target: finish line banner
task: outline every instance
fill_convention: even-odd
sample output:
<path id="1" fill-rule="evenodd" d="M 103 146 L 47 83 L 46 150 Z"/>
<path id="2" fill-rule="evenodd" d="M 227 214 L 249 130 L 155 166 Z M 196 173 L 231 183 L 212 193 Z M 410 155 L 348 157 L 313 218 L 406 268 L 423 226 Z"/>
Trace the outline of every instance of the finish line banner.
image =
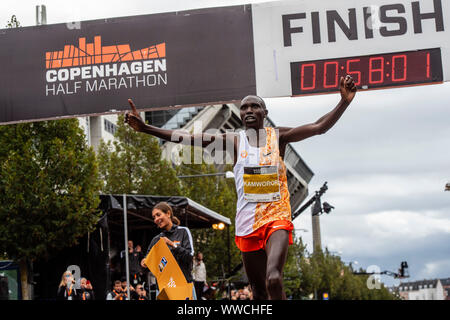
<path id="1" fill-rule="evenodd" d="M 256 93 L 253 52 L 251 7 L 247 5 L 108 19 L 66 24 L 60 24 L 0 30 L 0 123 L 8 123 L 87 115 L 92 115 L 125 110 L 129 108 L 127 99 L 132 98 L 143 109 L 152 109 L 235 101 L 240 100 L 243 96 Z"/>
<path id="2" fill-rule="evenodd" d="M 130 109 L 126 100 L 132 97 L 141 110 L 152 110 L 235 102 L 250 94 L 256 94 L 264 98 L 296 96 L 339 92 L 339 77 L 350 74 L 359 90 L 366 90 L 441 83 L 450 79 L 450 0 L 348 0 L 332 1 L 296 0 L 264 2 L 254 4 L 98 20 L 84 22 L 0 30 L 0 124 L 120 112 Z"/>

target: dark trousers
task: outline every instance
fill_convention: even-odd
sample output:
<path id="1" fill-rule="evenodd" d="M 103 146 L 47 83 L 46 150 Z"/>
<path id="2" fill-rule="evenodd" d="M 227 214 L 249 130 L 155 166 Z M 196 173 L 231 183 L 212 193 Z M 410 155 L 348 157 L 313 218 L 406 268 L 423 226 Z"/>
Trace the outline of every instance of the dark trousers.
<path id="1" fill-rule="evenodd" d="M 197 300 L 201 300 L 201 299 L 203 292 L 204 282 L 202 281 L 194 281 L 194 285 L 196 293 L 197 299 Z"/>

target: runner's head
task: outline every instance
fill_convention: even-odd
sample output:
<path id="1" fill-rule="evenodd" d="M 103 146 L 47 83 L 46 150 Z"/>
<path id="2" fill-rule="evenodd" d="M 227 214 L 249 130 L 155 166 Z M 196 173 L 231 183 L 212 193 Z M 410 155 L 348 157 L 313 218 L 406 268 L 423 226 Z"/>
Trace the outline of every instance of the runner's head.
<path id="1" fill-rule="evenodd" d="M 161 203 L 156 204 L 153 209 L 152 212 L 152 216 L 156 225 L 161 229 L 163 229 L 170 230 L 173 224 L 177 225 L 181 224 L 180 223 L 179 219 L 174 216 L 173 211 L 171 207 L 168 203 L 164 202 L 159 202 Z"/>
<path id="2" fill-rule="evenodd" d="M 264 100 L 258 96 L 254 95 L 249 95 L 241 100 L 240 112 L 240 116 L 243 123 L 246 128 L 261 129 L 264 127 L 264 119 L 268 113 Z"/>

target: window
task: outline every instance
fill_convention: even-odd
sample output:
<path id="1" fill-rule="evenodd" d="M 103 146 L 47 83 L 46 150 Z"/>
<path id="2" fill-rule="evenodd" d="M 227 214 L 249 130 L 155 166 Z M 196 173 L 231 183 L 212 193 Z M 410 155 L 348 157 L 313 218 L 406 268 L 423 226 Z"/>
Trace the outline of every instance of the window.
<path id="1" fill-rule="evenodd" d="M 117 126 L 108 120 L 106 119 L 104 119 L 104 130 L 113 135 L 115 134 L 117 130 Z"/>

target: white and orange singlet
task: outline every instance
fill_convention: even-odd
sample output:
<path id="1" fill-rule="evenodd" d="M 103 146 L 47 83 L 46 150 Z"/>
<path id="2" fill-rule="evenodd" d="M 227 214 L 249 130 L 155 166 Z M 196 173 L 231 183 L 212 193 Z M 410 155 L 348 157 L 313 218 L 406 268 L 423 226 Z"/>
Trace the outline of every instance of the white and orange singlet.
<path id="1" fill-rule="evenodd" d="M 239 142 L 239 146 L 236 163 L 233 169 L 234 173 L 237 193 L 236 236 L 241 237 L 247 236 L 261 227 L 271 222 L 278 221 L 285 221 L 291 223 L 291 212 L 289 192 L 287 184 L 286 167 L 284 162 L 280 155 L 278 140 L 275 129 L 270 127 L 266 127 L 266 143 L 264 147 L 259 148 L 250 146 L 245 131 L 240 131 Z"/>

